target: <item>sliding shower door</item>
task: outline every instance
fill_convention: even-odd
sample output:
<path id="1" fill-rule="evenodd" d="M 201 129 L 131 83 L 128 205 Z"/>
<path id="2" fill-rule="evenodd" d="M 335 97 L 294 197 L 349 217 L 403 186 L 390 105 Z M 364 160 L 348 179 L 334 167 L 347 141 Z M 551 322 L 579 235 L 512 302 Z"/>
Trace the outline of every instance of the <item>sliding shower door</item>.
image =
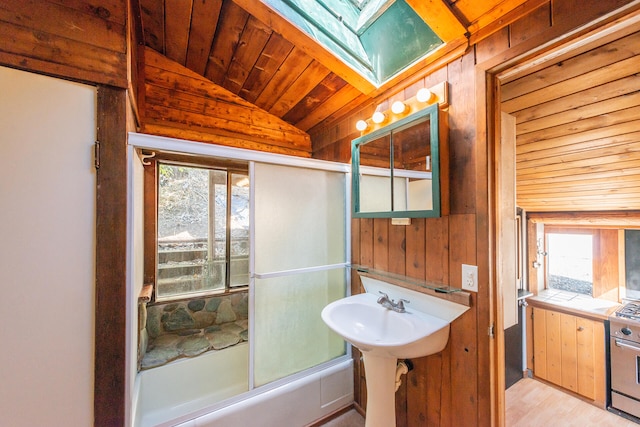
<path id="1" fill-rule="evenodd" d="M 252 261 L 254 314 L 253 319 L 253 386 L 257 387 L 312 367 L 345 354 L 344 340 L 328 329 L 321 319 L 320 311 L 329 303 L 346 295 L 347 229 L 346 177 L 344 172 L 255 163 L 253 171 L 254 252 Z"/>

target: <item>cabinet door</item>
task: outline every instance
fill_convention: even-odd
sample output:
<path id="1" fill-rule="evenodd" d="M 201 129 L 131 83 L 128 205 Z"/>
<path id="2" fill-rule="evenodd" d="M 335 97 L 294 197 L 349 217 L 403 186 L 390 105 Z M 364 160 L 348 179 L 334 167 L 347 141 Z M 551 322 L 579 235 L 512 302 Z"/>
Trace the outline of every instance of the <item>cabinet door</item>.
<path id="1" fill-rule="evenodd" d="M 546 321 L 545 310 L 539 308 L 533 307 L 533 342 L 534 356 L 533 360 L 535 377 L 547 380 L 547 361 L 546 346 L 547 342 L 546 333 Z"/>
<path id="2" fill-rule="evenodd" d="M 578 374 L 577 339 L 576 324 L 579 319 L 574 316 L 562 313 L 560 314 L 561 334 L 561 375 L 562 379 L 561 383 L 562 387 L 574 392 L 579 392 L 578 381 Z"/>

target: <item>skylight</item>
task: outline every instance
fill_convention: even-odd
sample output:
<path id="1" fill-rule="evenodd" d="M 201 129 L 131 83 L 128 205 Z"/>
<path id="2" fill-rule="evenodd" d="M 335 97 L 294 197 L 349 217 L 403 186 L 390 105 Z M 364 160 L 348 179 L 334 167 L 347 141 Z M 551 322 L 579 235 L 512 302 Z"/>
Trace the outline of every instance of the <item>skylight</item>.
<path id="1" fill-rule="evenodd" d="M 404 0 L 265 0 L 268 4 L 309 35 L 377 87 L 438 48 L 444 43 Z"/>

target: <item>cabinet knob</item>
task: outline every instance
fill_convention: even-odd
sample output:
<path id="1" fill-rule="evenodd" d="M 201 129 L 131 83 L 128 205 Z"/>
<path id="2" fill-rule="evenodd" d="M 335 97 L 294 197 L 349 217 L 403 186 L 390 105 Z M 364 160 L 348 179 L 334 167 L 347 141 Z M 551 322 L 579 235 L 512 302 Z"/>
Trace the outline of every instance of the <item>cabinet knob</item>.
<path id="1" fill-rule="evenodd" d="M 577 328 L 577 331 L 583 331 L 584 329 L 584 327 L 580 326 Z"/>

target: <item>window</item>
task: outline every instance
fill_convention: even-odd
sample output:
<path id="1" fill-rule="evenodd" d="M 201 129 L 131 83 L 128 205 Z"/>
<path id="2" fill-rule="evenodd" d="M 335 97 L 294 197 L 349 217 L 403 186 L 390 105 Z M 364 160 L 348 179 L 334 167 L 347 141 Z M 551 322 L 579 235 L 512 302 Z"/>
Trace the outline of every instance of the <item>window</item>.
<path id="1" fill-rule="evenodd" d="M 591 234 L 547 233 L 547 259 L 548 288 L 562 290 L 589 295 L 592 295 L 593 287 L 593 238 Z"/>
<path id="2" fill-rule="evenodd" d="M 229 292 L 235 288 L 248 286 L 249 280 L 249 179 L 247 170 L 197 167 L 165 162 L 157 162 L 157 246 L 156 300 L 167 300 L 208 294 Z"/>

